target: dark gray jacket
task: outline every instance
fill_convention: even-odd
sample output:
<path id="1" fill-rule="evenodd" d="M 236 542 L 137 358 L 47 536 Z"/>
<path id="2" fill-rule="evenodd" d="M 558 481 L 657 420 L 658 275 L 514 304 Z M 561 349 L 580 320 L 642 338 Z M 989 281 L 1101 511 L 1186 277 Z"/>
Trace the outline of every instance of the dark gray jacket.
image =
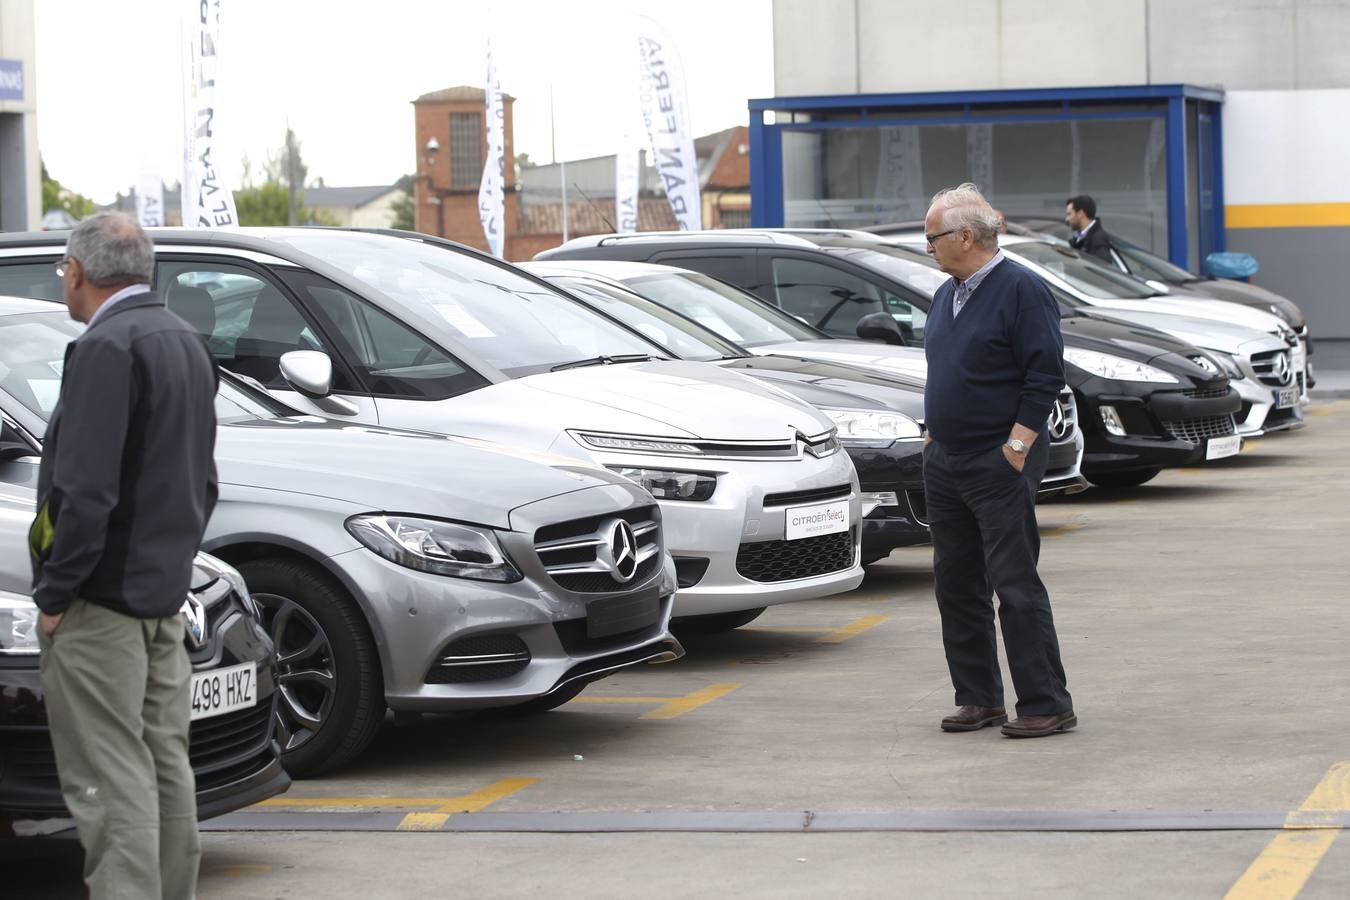
<path id="1" fill-rule="evenodd" d="M 48 424 L 38 482 L 37 515 L 30 531 L 34 602 L 46 613 L 60 613 L 77 597 L 141 619 L 167 616 L 179 611 L 189 588 L 193 560 L 218 493 L 214 461 L 216 368 L 200 335 L 167 309 L 154 292 L 121 299 L 67 348 L 59 400 Z"/>

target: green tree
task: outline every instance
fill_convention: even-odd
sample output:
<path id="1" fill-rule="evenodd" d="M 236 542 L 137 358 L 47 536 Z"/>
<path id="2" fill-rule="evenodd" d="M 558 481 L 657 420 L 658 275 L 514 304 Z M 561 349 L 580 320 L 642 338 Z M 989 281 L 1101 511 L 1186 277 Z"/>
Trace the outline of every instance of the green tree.
<path id="1" fill-rule="evenodd" d="M 390 224 L 391 228 L 411 231 L 415 231 L 415 202 L 413 194 L 413 176 L 405 175 L 396 182 L 394 186 L 402 192 L 389 206 L 393 213 L 393 218 Z"/>
<path id="2" fill-rule="evenodd" d="M 244 226 L 273 226 L 294 224 L 309 225 L 338 225 L 337 220 L 330 214 L 321 210 L 310 209 L 303 206 L 303 189 L 305 176 L 308 170 L 300 156 L 300 143 L 292 130 L 287 128 L 284 145 L 275 153 L 269 154 L 263 167 L 264 181 L 258 185 L 252 184 L 252 167 L 248 158 L 244 157 L 241 189 L 234 193 L 240 224 Z"/>
<path id="3" fill-rule="evenodd" d="M 96 204 L 91 200 L 62 186 L 60 182 L 50 176 L 45 166 L 45 162 L 40 162 L 42 190 L 42 209 L 44 213 L 57 209 L 64 210 L 77 220 L 85 218 L 97 211 Z"/>

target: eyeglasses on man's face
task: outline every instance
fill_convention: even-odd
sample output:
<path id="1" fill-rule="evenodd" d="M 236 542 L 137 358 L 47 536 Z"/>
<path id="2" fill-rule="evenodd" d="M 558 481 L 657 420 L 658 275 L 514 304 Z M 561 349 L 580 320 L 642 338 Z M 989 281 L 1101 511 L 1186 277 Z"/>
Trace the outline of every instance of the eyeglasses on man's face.
<path id="1" fill-rule="evenodd" d="M 949 230 L 934 234 L 926 234 L 924 235 L 927 245 L 931 247 L 941 238 L 955 233 L 961 229 L 949 229 Z"/>
<path id="2" fill-rule="evenodd" d="M 59 277 L 64 277 L 69 267 L 70 262 L 72 262 L 72 258 L 67 256 L 57 260 L 54 264 L 54 268 L 55 274 Z"/>

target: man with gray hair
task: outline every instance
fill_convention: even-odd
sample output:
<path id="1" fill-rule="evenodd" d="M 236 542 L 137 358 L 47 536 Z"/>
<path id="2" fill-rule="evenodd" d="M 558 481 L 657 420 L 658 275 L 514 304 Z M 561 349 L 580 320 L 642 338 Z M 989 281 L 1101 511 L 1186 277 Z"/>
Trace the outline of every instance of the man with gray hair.
<path id="1" fill-rule="evenodd" d="M 180 611 L 189 589 L 194 559 L 217 494 L 214 462 L 216 369 L 200 335 L 167 309 L 149 287 L 154 267 L 154 245 L 133 219 L 106 212 L 82 221 L 73 231 L 57 268 L 71 317 L 90 326 L 66 348 L 60 395 L 46 432 L 37 490 L 37 514 L 28 536 L 33 563 L 33 598 L 40 610 L 41 679 L 62 793 L 85 848 L 85 880 L 93 897 L 192 898 L 199 860 L 194 779 L 188 756 L 190 671 Z"/>
<path id="2" fill-rule="evenodd" d="M 927 250 L 952 278 L 937 290 L 926 325 L 925 348 L 928 365 L 925 399 L 924 481 L 934 552 L 934 570 L 944 645 L 958 709 L 940 722 L 944 732 L 967 732 L 998 724 L 1008 737 L 1041 737 L 1069 730 L 1077 724 L 1062 665 L 1048 594 L 1037 572 L 1039 537 L 1034 504 L 1048 456 L 1047 420 L 1065 380 L 1058 306 L 1046 285 L 1030 271 L 1006 259 L 998 246 L 999 216 L 972 183 L 937 193 L 925 219 Z M 1018 719 L 1008 723 L 999 666 L 992 597 L 999 595 L 998 615 L 1016 695 Z"/>

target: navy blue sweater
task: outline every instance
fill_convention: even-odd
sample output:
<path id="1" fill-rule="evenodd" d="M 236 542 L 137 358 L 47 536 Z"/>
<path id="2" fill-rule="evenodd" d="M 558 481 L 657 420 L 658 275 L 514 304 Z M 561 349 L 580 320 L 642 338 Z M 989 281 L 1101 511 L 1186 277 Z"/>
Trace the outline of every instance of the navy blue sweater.
<path id="1" fill-rule="evenodd" d="M 1014 422 L 1043 433 L 1056 398 L 1065 382 L 1059 308 L 1047 287 L 1036 274 L 1006 258 L 987 273 L 955 319 L 951 313 L 956 281 L 950 279 L 937 290 L 925 329 L 924 341 L 928 367 L 925 401 L 926 428 L 950 452 L 971 452 L 989 449 L 1006 442 Z"/>

